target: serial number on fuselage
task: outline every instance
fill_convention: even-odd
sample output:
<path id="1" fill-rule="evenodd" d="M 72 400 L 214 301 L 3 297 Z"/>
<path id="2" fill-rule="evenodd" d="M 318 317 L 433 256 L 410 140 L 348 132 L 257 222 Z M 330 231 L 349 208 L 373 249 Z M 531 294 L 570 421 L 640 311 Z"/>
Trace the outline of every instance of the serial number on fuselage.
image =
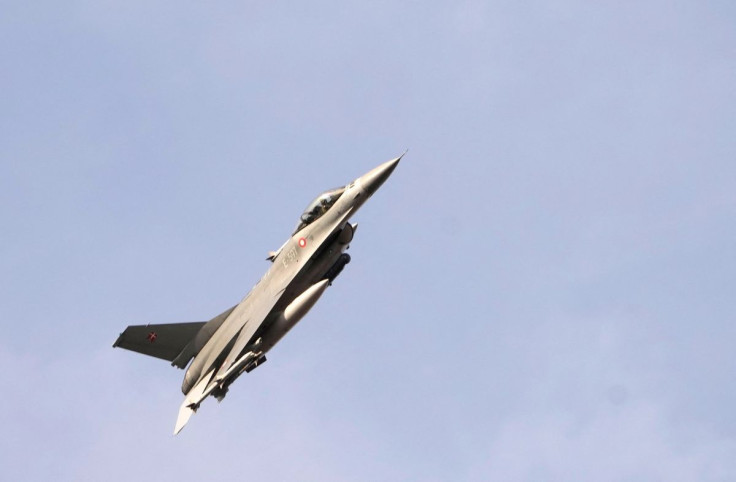
<path id="1" fill-rule="evenodd" d="M 284 255 L 281 261 L 282 261 L 283 266 L 286 267 L 293 262 L 297 261 L 297 256 L 298 258 L 296 247 L 291 247 Z"/>

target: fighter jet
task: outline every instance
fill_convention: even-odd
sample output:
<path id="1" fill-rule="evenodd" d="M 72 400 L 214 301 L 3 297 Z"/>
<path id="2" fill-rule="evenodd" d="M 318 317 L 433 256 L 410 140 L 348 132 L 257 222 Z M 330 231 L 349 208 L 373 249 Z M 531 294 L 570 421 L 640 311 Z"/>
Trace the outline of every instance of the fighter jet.
<path id="1" fill-rule="evenodd" d="M 401 156 L 382 164 L 343 187 L 325 191 L 307 206 L 291 236 L 278 250 L 269 253 L 270 268 L 241 302 L 206 322 L 136 325 L 128 326 L 112 345 L 170 361 L 173 366 L 183 369 L 188 367 L 181 387 L 185 398 L 180 408 L 174 431 L 177 435 L 209 395 L 220 401 L 226 396 L 229 387 L 242 373 L 248 373 L 265 362 L 267 353 L 314 305 L 350 261 L 350 257 L 346 252 L 358 226 L 348 221 L 388 178 L 401 160 Z"/>

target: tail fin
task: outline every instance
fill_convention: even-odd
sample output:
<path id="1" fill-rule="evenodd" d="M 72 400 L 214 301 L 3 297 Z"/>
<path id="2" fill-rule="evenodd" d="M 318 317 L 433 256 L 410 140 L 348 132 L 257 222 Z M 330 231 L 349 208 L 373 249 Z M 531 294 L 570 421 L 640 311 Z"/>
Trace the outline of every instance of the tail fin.
<path id="1" fill-rule="evenodd" d="M 213 369 L 204 376 L 199 381 L 189 392 L 185 398 L 180 408 L 174 432 L 176 436 L 183 428 L 198 408 L 202 400 L 206 397 L 205 393 L 211 380 L 215 370 Z"/>

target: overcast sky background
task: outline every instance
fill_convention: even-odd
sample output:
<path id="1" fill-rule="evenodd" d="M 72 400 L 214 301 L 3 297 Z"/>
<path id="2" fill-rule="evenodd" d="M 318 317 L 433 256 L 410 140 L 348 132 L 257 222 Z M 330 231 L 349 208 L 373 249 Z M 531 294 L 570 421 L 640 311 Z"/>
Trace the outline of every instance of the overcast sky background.
<path id="1" fill-rule="evenodd" d="M 734 481 L 736 473 L 736 4 L 726 0 L 591 2 L 571 1 L 182 2 L 181 1 L 2 2 L 0 9 L 0 336 L 0 464 L 3 480 L 516 481 Z M 267 269 L 266 253 L 284 243 L 306 203 L 323 190 L 344 184 L 408 148 L 409 152 L 389 181 L 353 219 L 361 224 L 350 250 L 353 260 L 309 315 L 269 355 L 269 363 L 239 380 L 221 405 L 210 398 L 180 435 L 172 438 L 184 372 L 160 360 L 110 347 L 126 325 L 206 320 L 238 301 Z"/>

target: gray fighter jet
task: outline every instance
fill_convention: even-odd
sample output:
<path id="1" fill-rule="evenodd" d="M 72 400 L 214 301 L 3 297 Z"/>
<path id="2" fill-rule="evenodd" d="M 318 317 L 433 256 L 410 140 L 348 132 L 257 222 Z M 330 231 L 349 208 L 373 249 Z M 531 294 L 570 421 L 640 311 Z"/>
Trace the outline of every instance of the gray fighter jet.
<path id="1" fill-rule="evenodd" d="M 350 260 L 346 251 L 358 225 L 348 222 L 352 216 L 392 173 L 400 161 L 400 157 L 382 164 L 345 186 L 322 193 L 304 210 L 292 235 L 277 251 L 269 253 L 270 268 L 240 303 L 206 322 L 128 326 L 112 345 L 170 361 L 173 366 L 183 369 L 188 365 L 182 386 L 185 399 L 181 406 L 174 432 L 178 433 L 210 394 L 220 401 L 225 397 L 229 387 L 241 374 L 249 372 L 265 362 L 267 353 L 313 306 Z"/>

